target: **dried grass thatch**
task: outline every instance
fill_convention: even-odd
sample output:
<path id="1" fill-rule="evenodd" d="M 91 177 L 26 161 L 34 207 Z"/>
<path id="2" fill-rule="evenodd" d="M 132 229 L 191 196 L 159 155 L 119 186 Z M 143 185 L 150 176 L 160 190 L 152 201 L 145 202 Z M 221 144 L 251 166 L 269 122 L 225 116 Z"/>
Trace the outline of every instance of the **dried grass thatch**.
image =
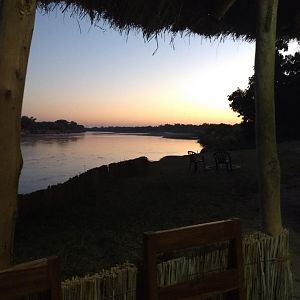
<path id="1" fill-rule="evenodd" d="M 254 233 L 245 237 L 243 243 L 245 271 L 245 282 L 247 295 L 247 299 L 262 299 L 266 300 L 277 299 L 292 299 L 293 283 L 290 263 L 289 250 L 289 238 L 288 231 L 286 229 L 280 236 L 272 237 L 260 232 Z"/>
<path id="2" fill-rule="evenodd" d="M 245 277 L 246 299 L 251 300 L 255 299 L 260 300 L 287 300 L 292 299 L 293 291 L 293 282 L 290 264 L 289 249 L 289 234 L 285 229 L 281 235 L 273 237 L 263 233 L 259 232 L 246 236 L 243 240 L 243 251 L 245 270 Z M 164 262 L 159 265 L 158 281 L 160 286 L 170 285 L 192 279 L 201 278 L 201 275 L 208 272 L 213 272 L 226 269 L 227 261 L 228 249 L 223 246 L 212 251 L 208 248 L 201 249 L 197 252 L 191 253 L 189 255 Z M 221 296 L 215 299 L 222 299 Z"/>
<path id="3" fill-rule="evenodd" d="M 38 0 L 39 6 L 46 11 L 58 7 L 63 11 L 70 10 L 79 17 L 89 16 L 92 21 L 96 22 L 102 19 L 108 22 L 113 27 L 118 30 L 127 32 L 132 29 L 142 30 L 146 39 L 150 39 L 157 36 L 161 33 L 168 32 L 175 34 L 195 34 L 210 38 L 229 36 L 251 40 L 255 39 L 255 5 L 256 1 L 250 0 L 236 0 L 230 9 L 221 20 L 217 19 L 214 14 L 222 1 L 218 0 L 203 0 L 199 1 L 193 0 L 115 0 L 111 1 L 101 0 Z M 278 36 L 285 39 L 300 38 L 300 1 L 296 0 L 279 1 L 278 20 Z"/>
<path id="4" fill-rule="evenodd" d="M 136 299 L 137 268 L 133 265 L 128 263 L 123 264 L 90 276 L 86 276 L 82 278 L 78 277 L 73 278 L 62 283 L 63 300 L 96 300 L 100 299 L 115 300 L 132 300 Z"/>

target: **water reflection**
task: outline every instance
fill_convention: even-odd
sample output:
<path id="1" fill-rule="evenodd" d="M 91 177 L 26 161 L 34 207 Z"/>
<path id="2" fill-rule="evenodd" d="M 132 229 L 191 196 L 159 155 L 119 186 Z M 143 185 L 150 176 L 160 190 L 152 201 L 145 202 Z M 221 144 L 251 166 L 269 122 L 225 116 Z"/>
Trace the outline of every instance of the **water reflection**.
<path id="1" fill-rule="evenodd" d="M 131 135 L 104 133 L 93 133 L 68 134 L 28 136 L 22 138 L 21 145 L 24 162 L 23 169 L 21 173 L 19 188 L 19 193 L 26 193 L 43 188 L 61 182 L 66 181 L 67 179 L 94 167 L 119 161 L 135 158 L 141 156 L 146 156 L 151 160 L 158 160 L 167 155 L 183 155 L 187 153 L 187 150 L 200 151 L 200 146 L 195 140 L 188 140 L 166 139 L 155 136 Z"/>
<path id="2" fill-rule="evenodd" d="M 35 134 L 21 137 L 21 145 L 28 146 L 34 146 L 38 143 L 50 144 L 55 143 L 58 145 L 62 145 L 63 146 L 70 142 L 76 142 L 81 139 L 85 137 L 85 133 L 80 133 L 78 134 Z"/>

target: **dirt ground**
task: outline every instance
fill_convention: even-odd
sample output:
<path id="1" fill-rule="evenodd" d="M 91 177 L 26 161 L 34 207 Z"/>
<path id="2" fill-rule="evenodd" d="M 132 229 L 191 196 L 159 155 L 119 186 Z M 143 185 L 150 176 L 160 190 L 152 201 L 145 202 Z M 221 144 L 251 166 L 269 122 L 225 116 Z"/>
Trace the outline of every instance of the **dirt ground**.
<path id="1" fill-rule="evenodd" d="M 43 213 L 30 218 L 19 219 L 17 224 L 15 250 L 15 263 L 50 255 L 56 255 L 60 257 L 63 278 L 95 272 L 126 260 L 139 263 L 142 255 L 142 238 L 145 231 L 171 228 L 236 217 L 241 218 L 244 234 L 261 229 L 261 215 L 256 176 L 256 157 L 255 150 L 231 151 L 234 169 L 231 173 L 225 170 L 215 171 L 212 153 L 204 153 L 207 170 L 199 169 L 196 173 L 189 168 L 188 156 L 162 158 L 159 162 L 151 162 L 147 176 L 124 178 L 110 181 L 103 186 L 101 195 L 89 195 L 74 205 L 66 207 L 58 207 L 55 211 Z M 279 153 L 282 175 L 282 209 L 283 223 L 290 233 L 291 258 L 295 285 L 295 299 L 300 299 L 300 142 L 290 142 L 279 145 Z"/>

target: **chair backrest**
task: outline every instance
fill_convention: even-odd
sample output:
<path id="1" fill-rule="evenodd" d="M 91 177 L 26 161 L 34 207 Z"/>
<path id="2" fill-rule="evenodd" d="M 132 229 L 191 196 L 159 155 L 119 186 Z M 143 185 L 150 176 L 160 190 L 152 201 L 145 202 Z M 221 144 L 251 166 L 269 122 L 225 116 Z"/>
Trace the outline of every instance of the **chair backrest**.
<path id="1" fill-rule="evenodd" d="M 213 154 L 215 159 L 216 163 L 223 163 L 230 162 L 231 160 L 230 154 L 228 152 L 224 151 L 218 151 Z"/>
<path id="2" fill-rule="evenodd" d="M 33 295 L 44 292 L 47 292 L 48 297 L 45 299 L 56 300 L 62 300 L 61 283 L 59 273 L 59 265 L 57 256 L 43 259 L 37 260 L 17 265 L 5 270 L 0 270 L 0 299 L 8 300 Z"/>
<path id="3" fill-rule="evenodd" d="M 195 155 L 197 153 L 193 151 L 188 151 L 188 155 Z"/>
<path id="4" fill-rule="evenodd" d="M 197 153 L 193 151 L 188 151 L 188 154 L 190 162 L 191 163 L 195 162 L 196 160 Z"/>
<path id="5" fill-rule="evenodd" d="M 239 219 L 233 219 L 224 221 L 209 223 L 169 230 L 163 231 L 144 233 L 144 255 L 145 277 L 146 277 L 145 286 L 146 299 L 150 300 L 167 299 L 193 299 L 200 296 L 205 297 L 211 297 L 225 293 L 227 293 L 229 299 L 245 299 L 244 290 L 244 272 L 242 256 L 241 235 L 241 228 Z M 182 249 L 226 241 L 229 241 L 228 256 L 228 268 L 224 271 L 204 273 L 201 278 L 165 287 L 159 287 L 157 281 L 157 257 L 159 254 L 175 250 Z"/>

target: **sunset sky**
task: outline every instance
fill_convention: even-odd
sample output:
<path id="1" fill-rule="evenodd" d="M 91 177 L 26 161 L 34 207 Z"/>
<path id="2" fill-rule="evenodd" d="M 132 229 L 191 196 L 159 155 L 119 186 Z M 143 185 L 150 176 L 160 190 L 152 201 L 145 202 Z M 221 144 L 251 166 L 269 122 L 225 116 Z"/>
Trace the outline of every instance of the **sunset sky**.
<path id="1" fill-rule="evenodd" d="M 145 43 L 140 33 L 131 33 L 128 37 L 110 29 L 107 25 L 91 26 L 88 20 L 78 20 L 57 11 L 47 15 L 37 14 L 35 29 L 32 43 L 24 98 L 23 115 L 34 116 L 40 121 L 62 119 L 72 120 L 87 126 L 126 125 L 155 125 L 169 123 L 200 124 L 205 123 L 236 123 L 241 121 L 231 110 L 227 98 L 237 87 L 246 88 L 249 76 L 253 75 L 254 53 L 255 44 L 227 39 L 226 41 L 208 41 L 195 36 L 174 39 L 175 51 L 170 44 L 170 36 L 159 39 L 159 47 L 153 56 L 157 44 L 154 40 Z"/>

